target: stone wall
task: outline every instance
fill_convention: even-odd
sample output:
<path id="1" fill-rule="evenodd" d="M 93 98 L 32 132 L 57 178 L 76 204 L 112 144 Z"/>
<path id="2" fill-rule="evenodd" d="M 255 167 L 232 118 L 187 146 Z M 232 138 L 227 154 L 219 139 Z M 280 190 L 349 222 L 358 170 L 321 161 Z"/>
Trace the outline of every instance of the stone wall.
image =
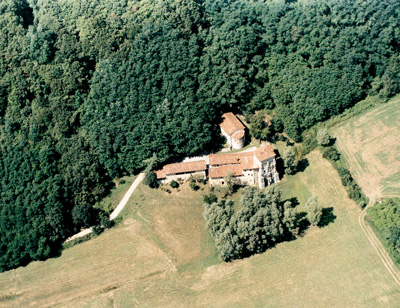
<path id="1" fill-rule="evenodd" d="M 177 174 L 168 175 L 167 174 L 166 179 L 161 180 L 161 183 L 165 184 L 169 183 L 173 180 L 177 181 L 179 179 L 185 180 L 189 180 L 192 176 L 195 177 L 201 177 L 206 178 L 206 172 L 204 171 L 198 171 L 196 172 L 187 173 Z"/>

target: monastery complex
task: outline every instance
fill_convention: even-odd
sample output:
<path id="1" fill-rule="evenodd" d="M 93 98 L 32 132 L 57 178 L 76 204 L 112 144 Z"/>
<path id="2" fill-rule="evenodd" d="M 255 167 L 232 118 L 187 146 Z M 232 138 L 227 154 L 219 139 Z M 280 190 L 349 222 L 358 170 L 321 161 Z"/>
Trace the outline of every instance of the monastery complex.
<path id="1" fill-rule="evenodd" d="M 279 182 L 279 175 L 276 170 L 276 155 L 272 146 L 269 144 L 260 147 L 254 151 L 248 152 L 225 154 L 212 154 L 201 160 L 189 162 L 178 163 L 165 165 L 161 170 L 156 171 L 157 179 L 163 183 L 168 183 L 174 180 L 183 179 L 187 179 L 193 176 L 208 178 L 211 185 L 224 185 L 228 175 L 232 175 L 234 184 L 257 186 L 263 188 L 267 185 Z"/>

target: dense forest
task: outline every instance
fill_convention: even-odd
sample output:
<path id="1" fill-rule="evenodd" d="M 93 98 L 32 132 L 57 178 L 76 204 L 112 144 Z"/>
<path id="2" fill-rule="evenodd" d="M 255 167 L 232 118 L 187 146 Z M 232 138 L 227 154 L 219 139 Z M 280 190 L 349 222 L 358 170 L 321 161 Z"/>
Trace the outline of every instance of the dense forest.
<path id="1" fill-rule="evenodd" d="M 218 132 L 215 125 L 223 111 L 234 110 L 248 115 L 262 109 L 272 112 L 275 130 L 283 130 L 296 141 L 301 140 L 302 132 L 316 123 L 339 113 L 371 93 L 388 97 L 400 91 L 400 2 L 396 0 L 349 1 L 345 0 L 305 0 L 301 1 L 259 0 L 0 0 L 0 270 L 5 270 L 58 254 L 64 239 L 86 225 L 96 222 L 101 215 L 93 212 L 91 206 L 107 194 L 113 178 L 142 169 L 145 165 L 144 161 L 157 152 L 157 164 L 182 156 L 195 154 L 214 147 Z"/>

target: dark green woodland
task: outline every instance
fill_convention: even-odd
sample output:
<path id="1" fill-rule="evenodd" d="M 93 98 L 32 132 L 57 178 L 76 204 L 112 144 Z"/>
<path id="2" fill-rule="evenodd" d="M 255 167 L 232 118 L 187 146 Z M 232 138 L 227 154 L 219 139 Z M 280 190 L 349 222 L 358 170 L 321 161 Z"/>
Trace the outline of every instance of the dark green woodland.
<path id="1" fill-rule="evenodd" d="M 301 141 L 303 131 L 322 121 L 340 113 L 368 95 L 392 96 L 400 91 L 400 2 L 396 0 L 349 1 L 343 0 L 276 1 L 215 0 L 0 0 L 0 270 L 10 269 L 59 254 L 63 240 L 84 226 L 97 224 L 103 214 L 94 211 L 91 206 L 108 194 L 113 178 L 143 170 L 146 166 L 144 161 L 157 154 L 156 165 L 184 156 L 212 150 L 216 147 L 219 133 L 217 125 L 220 115 L 227 110 L 250 115 L 263 108 L 273 114 L 274 127 L 282 128 L 294 141 Z M 248 249 L 246 254 L 265 249 L 263 245 Z"/>

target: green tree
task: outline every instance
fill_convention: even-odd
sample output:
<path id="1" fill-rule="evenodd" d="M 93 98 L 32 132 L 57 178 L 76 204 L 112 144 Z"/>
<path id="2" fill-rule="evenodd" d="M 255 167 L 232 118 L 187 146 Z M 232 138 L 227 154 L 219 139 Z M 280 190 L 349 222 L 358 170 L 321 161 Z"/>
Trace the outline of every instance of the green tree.
<path id="1" fill-rule="evenodd" d="M 307 212 L 307 217 L 311 225 L 317 226 L 321 220 L 322 214 L 322 208 L 318 201 L 317 197 L 313 196 L 306 201 L 305 208 Z"/>
<path id="2" fill-rule="evenodd" d="M 272 130 L 265 118 L 265 114 L 263 112 L 259 112 L 252 116 L 251 119 L 251 124 L 250 133 L 254 138 L 262 140 L 266 140 L 271 137 L 272 133 Z"/>
<path id="3" fill-rule="evenodd" d="M 293 148 L 294 147 L 288 147 L 282 154 L 282 158 L 284 163 L 285 171 L 286 174 L 293 174 L 296 170 L 297 165 L 296 154 Z"/>
<path id="4" fill-rule="evenodd" d="M 143 180 L 143 184 L 149 186 L 149 187 L 155 189 L 153 188 L 158 188 L 159 185 L 156 174 L 152 171 L 147 171 Z"/>
<path id="5" fill-rule="evenodd" d="M 233 201 L 220 201 L 205 205 L 204 215 L 206 222 L 206 227 L 215 238 L 216 245 L 220 253 L 221 258 L 225 261 L 246 257 L 255 253 L 260 253 L 280 242 L 286 239 L 289 239 L 296 235 L 298 231 L 297 221 L 295 212 L 290 203 L 281 201 L 281 193 L 277 187 L 273 187 L 264 192 L 251 188 L 247 188 L 244 193 L 240 202 L 241 208 L 236 214 L 233 210 Z"/>

